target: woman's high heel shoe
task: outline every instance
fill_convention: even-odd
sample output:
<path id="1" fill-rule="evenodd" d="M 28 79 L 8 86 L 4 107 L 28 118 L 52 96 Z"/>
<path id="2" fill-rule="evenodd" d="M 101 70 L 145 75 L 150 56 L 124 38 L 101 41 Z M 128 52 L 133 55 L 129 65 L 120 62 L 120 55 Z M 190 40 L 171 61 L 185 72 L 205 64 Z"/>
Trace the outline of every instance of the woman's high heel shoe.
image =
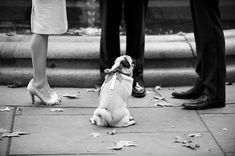
<path id="1" fill-rule="evenodd" d="M 33 105 L 35 102 L 35 96 L 37 96 L 41 101 L 42 102 L 47 105 L 54 105 L 59 104 L 60 101 L 58 100 L 58 96 L 54 96 L 56 95 L 52 96 L 51 94 L 49 99 L 45 98 L 45 96 L 37 90 L 35 85 L 34 84 L 33 78 L 29 83 L 27 87 L 28 92 L 31 96 L 32 102 Z"/>

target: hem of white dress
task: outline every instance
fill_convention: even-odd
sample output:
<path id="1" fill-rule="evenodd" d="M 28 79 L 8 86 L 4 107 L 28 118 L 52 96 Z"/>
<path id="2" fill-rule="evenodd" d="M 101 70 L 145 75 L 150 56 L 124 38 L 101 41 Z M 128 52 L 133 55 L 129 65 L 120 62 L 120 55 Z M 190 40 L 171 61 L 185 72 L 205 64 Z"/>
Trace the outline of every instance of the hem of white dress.
<path id="1" fill-rule="evenodd" d="M 51 35 L 60 35 L 66 33 L 68 29 L 64 30 L 52 32 L 42 31 L 35 30 L 31 30 L 32 33 L 38 34 Z"/>

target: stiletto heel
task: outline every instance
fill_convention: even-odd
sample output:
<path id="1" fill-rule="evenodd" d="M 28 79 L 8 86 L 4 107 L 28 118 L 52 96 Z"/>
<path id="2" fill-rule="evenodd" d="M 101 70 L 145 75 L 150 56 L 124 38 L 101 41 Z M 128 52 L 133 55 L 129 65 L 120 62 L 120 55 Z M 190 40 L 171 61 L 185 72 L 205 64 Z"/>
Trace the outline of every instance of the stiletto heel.
<path id="1" fill-rule="evenodd" d="M 35 94 L 29 93 L 31 96 L 32 104 L 36 103 L 35 102 L 35 98 L 34 95 Z"/>
<path id="2" fill-rule="evenodd" d="M 52 95 L 51 94 L 49 99 L 44 96 L 38 89 L 37 91 L 35 84 L 34 86 L 33 78 L 29 83 L 27 87 L 28 92 L 30 95 L 32 100 L 32 104 L 36 103 L 35 102 L 35 96 L 37 96 L 41 101 L 42 102 L 47 105 L 55 105 L 60 103 L 59 99 L 58 101 L 58 96 Z M 55 92 L 52 94 L 56 94 Z"/>

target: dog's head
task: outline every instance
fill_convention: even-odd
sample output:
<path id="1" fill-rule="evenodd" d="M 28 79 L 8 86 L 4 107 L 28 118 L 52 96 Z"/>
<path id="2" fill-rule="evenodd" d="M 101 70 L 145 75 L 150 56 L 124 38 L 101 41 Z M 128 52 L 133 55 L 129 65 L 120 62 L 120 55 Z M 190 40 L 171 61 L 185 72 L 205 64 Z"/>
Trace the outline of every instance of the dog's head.
<path id="1" fill-rule="evenodd" d="M 120 71 L 125 74 L 131 77 L 133 76 L 133 70 L 135 65 L 135 61 L 129 56 L 127 55 L 123 55 L 119 57 L 115 60 L 113 67 L 112 65 L 112 68 L 107 72 L 111 72 Z"/>

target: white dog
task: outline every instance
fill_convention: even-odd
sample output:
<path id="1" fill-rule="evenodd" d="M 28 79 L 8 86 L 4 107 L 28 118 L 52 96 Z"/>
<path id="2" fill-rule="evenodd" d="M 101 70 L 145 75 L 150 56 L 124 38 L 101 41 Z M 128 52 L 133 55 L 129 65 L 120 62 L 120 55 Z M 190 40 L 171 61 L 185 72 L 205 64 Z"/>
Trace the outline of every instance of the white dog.
<path id="1" fill-rule="evenodd" d="M 125 127 L 133 125 L 136 123 L 133 118 L 132 118 L 128 109 L 127 108 L 128 101 L 132 91 L 133 77 L 132 79 L 134 65 L 131 57 L 126 55 L 124 55 L 119 57 L 115 60 L 115 64 L 113 65 L 111 69 L 106 70 L 107 76 L 106 74 L 105 80 L 101 88 L 100 93 L 99 100 L 99 104 L 98 108 L 94 111 L 93 117 L 89 121 L 94 125 L 102 126 L 119 127 Z"/>

